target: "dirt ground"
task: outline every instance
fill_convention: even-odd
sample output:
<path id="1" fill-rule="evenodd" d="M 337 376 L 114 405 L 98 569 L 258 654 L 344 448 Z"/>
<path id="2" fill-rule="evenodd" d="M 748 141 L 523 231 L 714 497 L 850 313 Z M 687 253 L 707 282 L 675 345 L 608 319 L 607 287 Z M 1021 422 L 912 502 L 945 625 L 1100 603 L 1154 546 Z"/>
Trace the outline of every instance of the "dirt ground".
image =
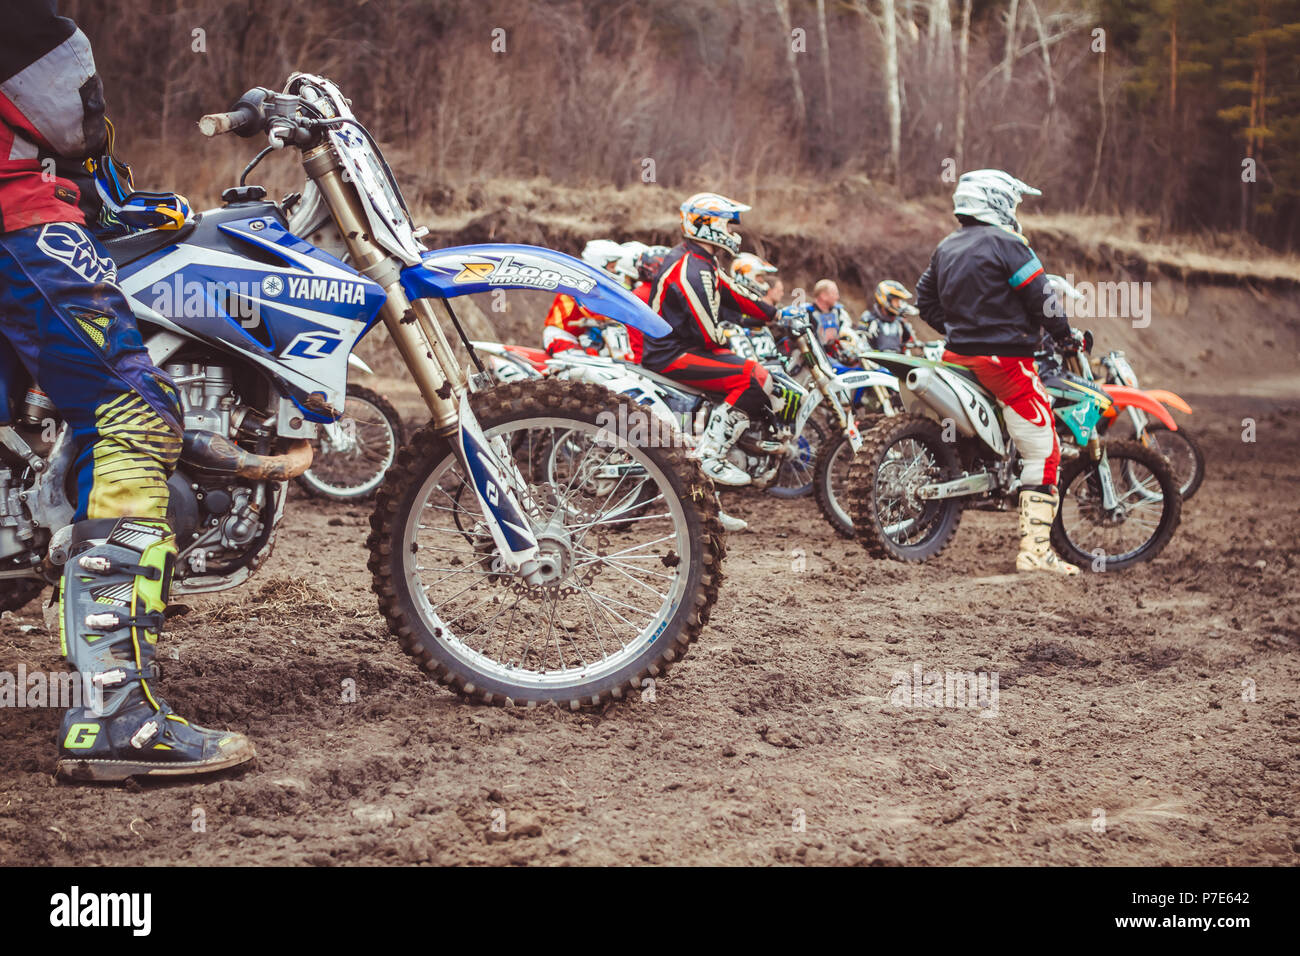
<path id="1" fill-rule="evenodd" d="M 1208 478 L 1164 556 L 1131 572 L 1091 574 L 1076 582 L 1023 580 L 1009 574 L 1015 531 L 1011 514 L 970 511 L 946 554 L 920 568 L 870 560 L 857 544 L 834 538 L 810 499 L 786 503 L 750 492 L 726 502 L 752 529 L 730 537 L 726 584 L 710 625 L 695 650 L 646 698 L 587 713 L 501 710 L 468 705 L 425 679 L 382 630 L 364 561 L 368 509 L 312 503 L 296 492 L 273 560 L 242 591 L 193 600 L 165 639 L 163 692 L 178 711 L 207 725 L 240 729 L 254 737 L 260 758 L 250 773 L 197 785 L 79 787 L 54 783 L 55 710 L 0 708 L 0 863 L 11 864 L 933 864 L 1295 864 L 1300 861 L 1295 774 L 1300 750 L 1300 579 L 1295 542 L 1300 531 L 1300 399 L 1192 397 L 1210 462 Z M 997 674 L 996 708 L 934 708 L 891 704 L 896 676 L 916 669 Z M 57 648 L 36 602 L 0 622 L 0 672 L 56 668 Z M 1242 442 L 1242 418 L 1254 419 L 1257 442 Z M 347 678 L 356 681 L 356 703 L 341 702 Z"/>

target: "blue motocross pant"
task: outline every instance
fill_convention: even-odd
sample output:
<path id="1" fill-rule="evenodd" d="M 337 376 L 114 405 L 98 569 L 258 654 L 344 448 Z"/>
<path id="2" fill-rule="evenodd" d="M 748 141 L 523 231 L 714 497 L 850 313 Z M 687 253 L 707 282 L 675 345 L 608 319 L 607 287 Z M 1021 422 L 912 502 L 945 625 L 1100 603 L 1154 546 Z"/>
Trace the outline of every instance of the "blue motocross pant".
<path id="1" fill-rule="evenodd" d="M 117 285 L 116 266 L 104 247 L 78 224 L 51 223 L 0 234 L 0 422 L 9 423 L 14 403 L 22 401 L 20 364 L 68 424 L 76 450 L 76 519 L 130 517 L 166 518 L 168 494 L 166 483 L 182 448 L 181 412 L 174 383 L 151 363 L 125 295 Z"/>

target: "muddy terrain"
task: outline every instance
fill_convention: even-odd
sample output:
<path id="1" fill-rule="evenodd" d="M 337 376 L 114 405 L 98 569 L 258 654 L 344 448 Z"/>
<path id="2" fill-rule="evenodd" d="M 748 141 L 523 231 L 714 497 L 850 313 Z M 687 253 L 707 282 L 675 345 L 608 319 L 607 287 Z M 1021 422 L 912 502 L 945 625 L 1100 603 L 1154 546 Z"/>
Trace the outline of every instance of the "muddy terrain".
<path id="1" fill-rule="evenodd" d="M 726 582 L 711 624 L 690 656 L 645 697 L 596 712 L 508 711 L 468 705 L 425 679 L 382 630 L 365 565 L 366 508 L 317 504 L 295 492 L 275 556 L 248 587 L 223 596 L 192 599 L 165 639 L 163 692 L 178 711 L 204 724 L 248 731 L 260 752 L 255 770 L 199 785 L 73 787 L 53 781 L 56 710 L 0 708 L 0 863 L 43 864 L 674 864 L 1294 864 L 1300 861 L 1295 768 L 1300 749 L 1299 569 L 1300 399 L 1191 396 L 1210 462 L 1209 476 L 1162 558 L 1130 572 L 1091 574 L 1076 582 L 1025 580 L 1008 573 L 1016 539 L 1013 515 L 972 510 L 942 558 L 920 568 L 870 560 L 857 544 L 834 538 L 810 499 L 784 503 L 750 492 L 727 501 L 752 527 L 729 538 Z M 0 624 L 0 672 L 56 668 L 57 646 L 36 601 Z M 919 707 L 909 685 L 916 671 L 978 672 L 990 681 L 987 706 Z M 1257 442 L 1242 442 L 1242 418 L 1254 420 Z"/>

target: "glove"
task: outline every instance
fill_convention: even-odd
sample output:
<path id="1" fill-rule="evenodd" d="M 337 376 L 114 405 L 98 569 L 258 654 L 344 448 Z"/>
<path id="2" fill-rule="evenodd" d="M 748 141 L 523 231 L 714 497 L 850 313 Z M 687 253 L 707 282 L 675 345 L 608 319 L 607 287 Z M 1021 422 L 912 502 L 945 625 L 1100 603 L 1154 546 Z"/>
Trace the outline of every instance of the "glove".
<path id="1" fill-rule="evenodd" d="M 1068 337 L 1057 341 L 1057 345 L 1063 355 L 1070 356 L 1076 355 L 1079 351 L 1087 348 L 1088 342 L 1088 336 L 1085 332 L 1072 328 Z"/>

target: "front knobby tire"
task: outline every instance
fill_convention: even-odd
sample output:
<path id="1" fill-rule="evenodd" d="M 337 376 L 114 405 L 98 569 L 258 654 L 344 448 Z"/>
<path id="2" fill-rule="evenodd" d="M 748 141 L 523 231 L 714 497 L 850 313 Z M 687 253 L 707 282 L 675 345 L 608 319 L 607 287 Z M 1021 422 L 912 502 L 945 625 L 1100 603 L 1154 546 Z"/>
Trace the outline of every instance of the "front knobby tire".
<path id="1" fill-rule="evenodd" d="M 576 709 L 640 692 L 686 654 L 707 623 L 721 584 L 725 543 L 714 488 L 682 447 L 612 447 L 599 438 L 601 425 L 637 415 L 637 405 L 594 384 L 548 380 L 497 385 L 470 400 L 485 436 L 503 438 L 529 484 L 525 507 L 540 509 L 547 532 L 568 539 L 574 569 L 585 569 L 589 580 L 566 577 L 550 590 L 534 588 L 498 563 L 477 502 L 448 440 L 426 425 L 402 449 L 377 498 L 368 541 L 373 587 L 391 632 L 431 679 L 474 701 L 493 705 L 557 703 Z M 592 454 L 607 455 L 606 462 L 632 463 L 625 484 L 605 495 L 609 519 L 579 476 L 561 487 L 537 472 L 535 447 L 560 435 L 572 447 L 582 434 L 591 437 Z M 654 481 L 659 492 L 647 503 L 637 481 Z M 638 599 L 656 609 L 653 616 L 637 608 Z M 637 501 L 637 515 L 629 521 L 627 503 Z"/>
<path id="2" fill-rule="evenodd" d="M 856 537 L 848 503 L 848 486 L 850 469 L 855 458 L 849 438 L 837 430 L 831 438 L 819 448 L 813 469 L 813 493 L 818 506 L 826 520 L 840 537 L 851 540 Z M 885 416 L 873 415 L 857 422 L 860 433 L 864 435 Z"/>
<path id="3" fill-rule="evenodd" d="M 939 424 L 923 416 L 905 415 L 881 419 L 864 437 L 863 446 L 849 468 L 847 497 L 852 526 L 863 546 L 872 556 L 917 564 L 937 556 L 952 540 L 961 518 L 963 499 L 920 500 L 914 492 L 928 483 L 950 479 L 961 472 L 953 444 L 943 441 Z"/>
<path id="4" fill-rule="evenodd" d="M 1117 511 L 1107 512 L 1103 507 L 1098 464 L 1085 453 L 1063 464 L 1058 479 L 1060 506 L 1051 531 L 1051 543 L 1061 557 L 1082 569 L 1121 570 L 1157 557 L 1170 541 L 1180 522 L 1182 500 L 1174 474 L 1164 456 L 1133 441 L 1105 441 L 1106 459 L 1118 501 Z"/>

